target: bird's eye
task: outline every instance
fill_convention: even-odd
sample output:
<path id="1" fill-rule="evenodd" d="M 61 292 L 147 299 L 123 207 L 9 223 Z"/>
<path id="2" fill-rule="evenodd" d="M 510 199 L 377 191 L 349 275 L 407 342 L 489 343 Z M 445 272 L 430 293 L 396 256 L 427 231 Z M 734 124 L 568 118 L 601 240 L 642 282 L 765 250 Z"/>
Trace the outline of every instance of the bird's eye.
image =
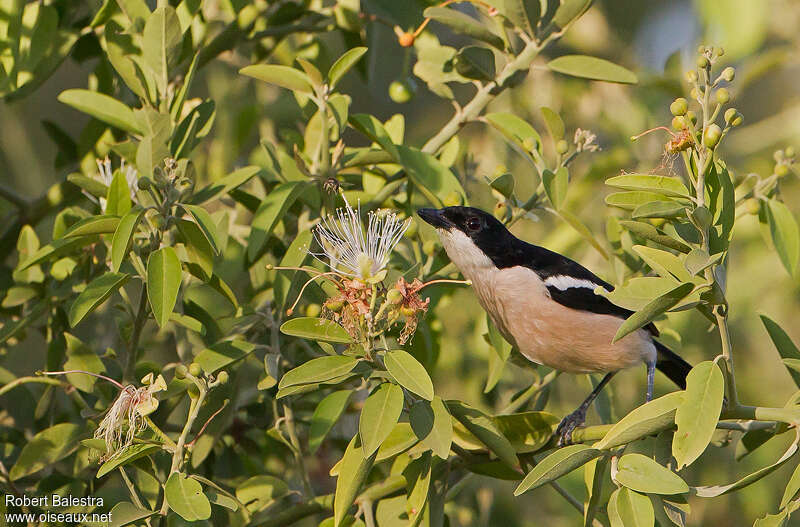
<path id="1" fill-rule="evenodd" d="M 480 219 L 476 217 L 472 217 L 467 219 L 466 224 L 467 229 L 474 232 L 474 231 L 478 231 L 480 229 L 481 225 Z"/>

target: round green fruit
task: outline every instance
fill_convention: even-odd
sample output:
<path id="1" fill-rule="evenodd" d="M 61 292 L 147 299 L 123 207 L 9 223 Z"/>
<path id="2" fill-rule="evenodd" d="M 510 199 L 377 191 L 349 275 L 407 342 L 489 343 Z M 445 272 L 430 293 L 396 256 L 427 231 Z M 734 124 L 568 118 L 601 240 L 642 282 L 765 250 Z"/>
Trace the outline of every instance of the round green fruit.
<path id="1" fill-rule="evenodd" d="M 674 100 L 670 107 L 671 113 L 675 116 L 682 116 L 686 114 L 688 110 L 688 102 L 685 98 L 681 97 Z"/>
<path id="2" fill-rule="evenodd" d="M 394 103 L 403 104 L 409 102 L 414 96 L 416 92 L 416 83 L 410 79 L 405 79 L 401 80 L 396 80 L 391 83 L 388 90 L 389 96 Z"/>

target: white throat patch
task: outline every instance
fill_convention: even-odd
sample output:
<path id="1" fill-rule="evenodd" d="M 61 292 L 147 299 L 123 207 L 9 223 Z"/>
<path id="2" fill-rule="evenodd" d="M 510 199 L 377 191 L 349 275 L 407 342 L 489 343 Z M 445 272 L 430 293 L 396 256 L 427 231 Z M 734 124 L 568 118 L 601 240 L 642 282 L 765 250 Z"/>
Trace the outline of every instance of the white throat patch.
<path id="1" fill-rule="evenodd" d="M 475 278 L 477 274 L 496 269 L 494 264 L 489 257 L 484 254 L 466 234 L 456 228 L 452 228 L 450 231 L 443 229 L 437 229 L 444 248 L 450 259 L 461 271 L 464 276 L 470 279 Z"/>

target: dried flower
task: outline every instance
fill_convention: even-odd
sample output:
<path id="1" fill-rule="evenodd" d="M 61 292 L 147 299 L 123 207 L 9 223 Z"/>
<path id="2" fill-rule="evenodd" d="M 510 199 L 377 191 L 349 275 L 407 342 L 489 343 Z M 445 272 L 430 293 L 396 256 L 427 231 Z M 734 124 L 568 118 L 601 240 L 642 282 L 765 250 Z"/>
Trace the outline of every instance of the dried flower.
<path id="1" fill-rule="evenodd" d="M 323 254 L 312 254 L 319 259 L 323 255 L 328 258 L 330 267 L 344 275 L 367 281 L 379 281 L 384 277 L 389 254 L 401 239 L 411 220 L 402 221 L 394 212 L 375 213 L 371 211 L 368 215 L 368 223 L 365 230 L 360 215 L 360 207 L 356 210 L 352 209 L 345 198 L 345 208 L 337 209 L 336 214 L 324 218 L 314 231 L 315 238 L 323 250 Z"/>
<path id="2" fill-rule="evenodd" d="M 583 130 L 577 127 L 574 137 L 574 142 L 577 152 L 581 152 L 585 151 L 590 152 L 594 152 L 600 150 L 599 145 L 595 143 L 596 139 L 596 134 L 588 130 Z"/>
<path id="3" fill-rule="evenodd" d="M 103 457 L 108 460 L 116 455 L 132 443 L 136 434 L 146 429 L 147 425 L 144 417 L 153 411 L 157 403 L 152 394 L 153 390 L 148 386 L 137 388 L 131 385 L 127 385 L 121 390 L 119 395 L 107 412 L 94 434 L 94 438 L 99 438 L 105 441 L 107 454 Z"/>

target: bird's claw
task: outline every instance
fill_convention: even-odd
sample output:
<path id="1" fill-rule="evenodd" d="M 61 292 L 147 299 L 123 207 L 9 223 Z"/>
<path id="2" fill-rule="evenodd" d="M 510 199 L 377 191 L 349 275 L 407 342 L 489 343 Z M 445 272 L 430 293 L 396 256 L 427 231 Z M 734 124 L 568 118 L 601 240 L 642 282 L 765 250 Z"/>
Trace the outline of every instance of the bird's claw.
<path id="1" fill-rule="evenodd" d="M 572 444 L 572 434 L 574 430 L 584 424 L 586 417 L 586 409 L 582 408 L 579 408 L 561 420 L 555 432 L 555 435 L 558 439 L 557 443 L 559 447 L 566 446 Z"/>

